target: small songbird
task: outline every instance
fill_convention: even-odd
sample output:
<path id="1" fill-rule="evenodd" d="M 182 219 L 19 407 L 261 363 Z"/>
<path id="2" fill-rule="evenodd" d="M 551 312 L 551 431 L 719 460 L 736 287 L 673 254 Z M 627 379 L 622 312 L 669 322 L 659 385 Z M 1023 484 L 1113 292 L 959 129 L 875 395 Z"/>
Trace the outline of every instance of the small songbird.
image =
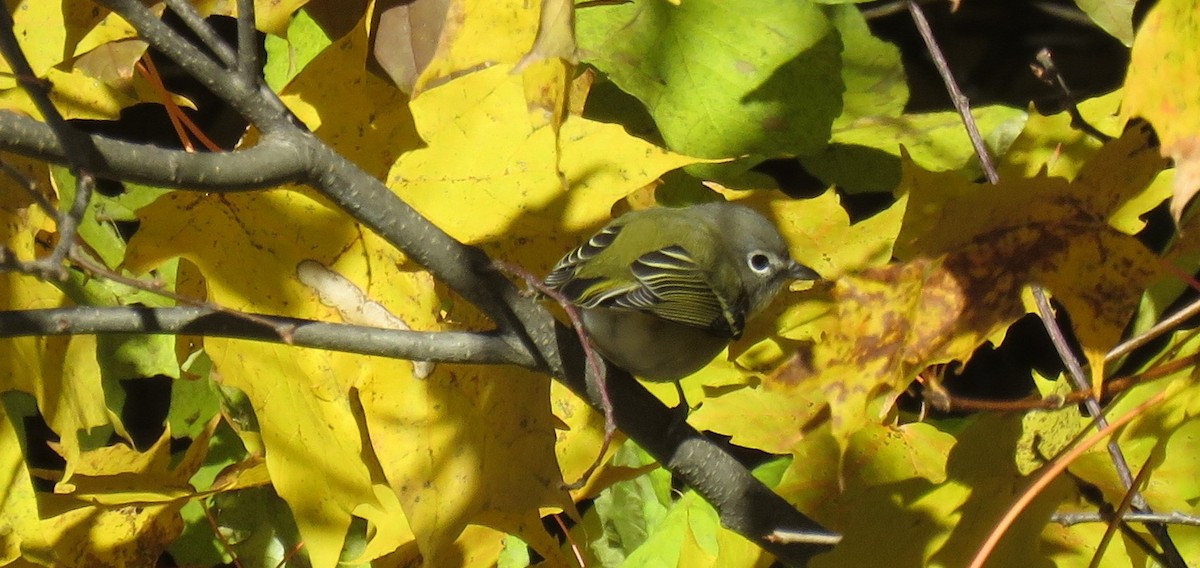
<path id="1" fill-rule="evenodd" d="M 560 260 L 543 281 L 546 286 L 559 292 L 580 309 L 582 322 L 598 352 L 614 364 L 643 379 L 658 382 L 676 381 L 699 370 L 742 334 L 747 320 L 767 306 L 787 281 L 821 279 L 815 271 L 794 261 L 780 232 L 766 218 L 746 207 L 722 202 L 678 208 L 655 208 L 632 212 L 619 217 Z"/>

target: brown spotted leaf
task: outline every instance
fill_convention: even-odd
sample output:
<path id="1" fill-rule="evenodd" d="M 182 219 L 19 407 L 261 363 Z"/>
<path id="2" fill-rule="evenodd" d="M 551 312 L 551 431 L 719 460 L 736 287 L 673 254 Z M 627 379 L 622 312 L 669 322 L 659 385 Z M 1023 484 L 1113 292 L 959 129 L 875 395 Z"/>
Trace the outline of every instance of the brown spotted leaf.
<path id="1" fill-rule="evenodd" d="M 923 369 L 933 362 L 947 360 L 947 343 L 954 343 L 959 334 L 956 326 L 967 306 L 965 292 L 949 270 L 939 260 L 917 259 L 910 262 L 871 269 L 838 280 L 833 293 L 834 314 L 831 329 L 799 363 L 786 367 L 767 382 L 767 388 L 797 402 L 807 399 L 803 394 L 818 389 L 831 407 L 832 433 L 844 450 L 851 435 L 868 423 L 876 423 L 887 410 L 887 404 Z M 817 419 L 825 409 L 824 405 L 796 403 L 792 410 L 798 423 L 807 424 Z"/>
<path id="2" fill-rule="evenodd" d="M 1102 376 L 1104 354 L 1116 344 L 1146 285 L 1160 274 L 1160 261 L 1137 240 L 1113 227 L 1115 216 L 1126 203 L 1139 197 L 1164 165 L 1145 128 L 1136 128 L 1106 145 L 1085 165 L 1073 182 L 1044 176 L 1006 179 L 996 186 L 971 183 L 954 174 L 934 174 L 906 164 L 902 185 L 910 200 L 895 252 L 900 259 L 944 258 L 944 266 L 965 292 L 966 306 L 954 331 L 959 348 L 941 354 L 961 361 L 983 340 L 997 337 L 1025 311 L 1021 297 L 1032 285 L 1043 285 L 1070 314 L 1078 340 L 1091 367 L 1093 383 L 1097 388 Z"/>
<path id="3" fill-rule="evenodd" d="M 766 390 L 794 401 L 789 422 L 811 428 L 828 411 L 832 435 L 844 452 L 854 447 L 852 434 L 889 416 L 892 401 L 929 365 L 968 360 L 984 341 L 1000 342 L 1009 325 L 1028 311 L 1023 299 L 1032 285 L 1044 285 L 1071 315 L 1074 331 L 1098 378 L 1105 352 L 1117 342 L 1146 284 L 1159 274 L 1159 260 L 1137 240 L 1110 225 L 1111 214 L 1142 193 L 1163 164 L 1144 129 L 1137 129 L 1101 148 L 1072 181 L 1052 177 L 1011 178 L 996 186 L 971 183 L 955 172 L 932 173 L 905 162 L 901 188 L 909 201 L 893 253 L 901 262 L 838 279 L 832 292 L 833 312 L 823 323 L 824 333 L 805 354 L 766 381 Z M 800 393 L 822 392 L 829 410 Z"/>

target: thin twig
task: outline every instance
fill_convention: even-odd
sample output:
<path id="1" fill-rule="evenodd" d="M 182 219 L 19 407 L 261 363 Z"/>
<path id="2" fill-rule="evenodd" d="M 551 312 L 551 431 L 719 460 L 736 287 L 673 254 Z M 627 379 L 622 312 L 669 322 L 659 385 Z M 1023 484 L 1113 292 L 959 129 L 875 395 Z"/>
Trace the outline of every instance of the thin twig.
<path id="1" fill-rule="evenodd" d="M 177 105 L 175 105 L 170 93 L 163 84 L 151 57 L 147 54 L 134 64 L 134 68 L 151 86 L 162 102 L 163 109 L 182 148 L 190 153 L 195 151 L 191 138 L 187 135 L 187 130 L 183 125 Z"/>
<path id="2" fill-rule="evenodd" d="M 1122 357 L 1162 335 L 1176 329 L 1185 321 L 1200 314 L 1200 299 L 1196 299 L 1188 305 L 1171 315 L 1166 317 L 1159 322 L 1142 333 L 1119 344 L 1106 354 L 1104 362 L 1109 363 Z"/>
<path id="3" fill-rule="evenodd" d="M 985 175 L 991 184 L 999 184 L 999 178 L 994 161 L 984 142 L 970 111 L 968 98 L 962 93 L 953 77 L 947 62 L 936 41 L 923 11 L 915 0 L 907 0 L 908 9 L 939 73 L 942 78 L 956 110 L 960 115 Z"/>
<path id="4" fill-rule="evenodd" d="M 277 568 L 284 568 L 287 564 L 304 546 L 304 542 L 302 539 L 290 549 L 280 560 L 276 567 Z"/>
<path id="5" fill-rule="evenodd" d="M 1125 493 L 1121 501 L 1116 508 L 1105 512 L 1109 514 L 1110 520 L 1102 537 L 1098 543 L 1088 568 L 1097 568 L 1109 543 L 1119 529 L 1126 534 L 1133 532 L 1121 516 L 1128 513 L 1135 497 L 1139 496 L 1141 492 L 1137 488 L 1142 486 L 1152 470 L 1149 463 L 1155 456 L 1149 455 L 1143 464 L 1131 487 Z M 1170 565 L 1170 561 L 1153 549 L 1148 543 L 1144 543 L 1143 549 L 1161 564 Z M 1156 525 L 1161 526 L 1161 523 L 1147 523 L 1147 528 Z"/>
<path id="6" fill-rule="evenodd" d="M 238 0 L 237 32 L 238 36 L 237 49 L 237 71 L 243 76 L 244 80 L 257 82 L 261 81 L 257 43 L 257 34 L 255 26 L 255 15 L 254 0 Z"/>
<path id="7" fill-rule="evenodd" d="M 173 100 L 170 92 L 165 86 L 152 58 L 147 54 L 135 65 L 135 69 L 139 71 L 148 81 L 155 90 L 161 101 L 164 109 L 184 149 L 189 152 L 195 152 L 189 133 L 194 137 L 211 152 L 221 152 L 225 150 L 208 137 L 203 131 Z"/>
<path id="8" fill-rule="evenodd" d="M 1051 53 L 1048 48 L 1042 48 L 1035 57 L 1037 64 L 1031 66 L 1036 77 L 1059 90 L 1065 104 L 1066 110 L 1071 118 L 1071 127 L 1079 129 L 1102 143 L 1110 141 L 1112 137 L 1098 130 L 1085 119 L 1080 112 L 1075 97 L 1068 87 L 1063 76 L 1053 61 Z"/>
<path id="9" fill-rule="evenodd" d="M 561 518 L 562 514 L 556 514 L 551 515 L 559 527 L 575 557 L 577 562 L 580 567 L 585 567 L 587 564 L 582 554 L 579 544 L 574 539 L 565 523 Z"/>
<path id="10" fill-rule="evenodd" d="M 842 535 L 815 535 L 809 532 L 777 530 L 765 538 L 774 542 L 794 544 L 817 544 L 831 546 L 839 544 L 842 539 Z"/>
<path id="11" fill-rule="evenodd" d="M 1039 494 L 1072 463 L 1090 448 L 1149 409 L 1165 400 L 1169 391 L 1164 390 L 1156 394 L 1112 422 L 1106 427 L 1099 430 L 1052 462 L 1013 504 L 999 521 L 977 552 L 969 568 L 981 568 L 1003 536 L 1029 504 Z"/>
<path id="12" fill-rule="evenodd" d="M 1177 511 L 1169 513 L 1147 513 L 1127 512 L 1119 517 L 1127 523 L 1150 523 L 1173 524 L 1189 526 L 1200 526 L 1200 516 L 1190 515 Z M 1050 517 L 1051 521 L 1066 527 L 1086 523 L 1106 523 L 1110 521 L 1105 515 L 1098 512 L 1090 511 L 1086 512 L 1055 513 Z"/>
<path id="13" fill-rule="evenodd" d="M 1063 331 L 1058 324 L 1056 316 L 1044 288 L 1039 286 L 1034 288 L 1033 293 L 1039 316 L 1061 360 L 1065 364 L 1069 376 L 1077 389 L 1091 389 L 1091 385 L 1086 376 L 1082 365 L 1069 344 Z M 1089 405 L 1089 413 L 1093 418 L 1097 418 L 1099 427 L 1104 428 L 1103 418 L 1098 418 L 1101 412 L 1096 399 L 1092 397 L 1084 403 Z"/>
<path id="14" fill-rule="evenodd" d="M 165 0 L 166 4 L 201 41 L 206 48 L 218 58 L 227 69 L 232 70 L 236 68 L 237 62 L 237 56 L 234 52 L 190 3 L 184 0 Z"/>

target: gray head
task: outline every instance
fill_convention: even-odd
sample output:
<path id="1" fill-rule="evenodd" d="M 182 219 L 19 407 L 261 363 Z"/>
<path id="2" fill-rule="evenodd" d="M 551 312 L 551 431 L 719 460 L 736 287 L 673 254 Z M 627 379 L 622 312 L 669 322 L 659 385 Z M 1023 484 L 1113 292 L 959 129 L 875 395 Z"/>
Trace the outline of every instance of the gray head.
<path id="1" fill-rule="evenodd" d="M 812 269 L 798 263 L 790 256 L 786 243 L 774 225 L 764 217 L 752 209 L 727 203 L 710 203 L 698 207 L 711 208 L 716 230 L 724 235 L 720 240 L 726 247 L 726 252 L 735 258 L 739 276 L 748 295 L 748 305 L 750 314 L 756 313 L 766 306 L 783 285 L 792 280 L 819 280 L 821 276 Z"/>

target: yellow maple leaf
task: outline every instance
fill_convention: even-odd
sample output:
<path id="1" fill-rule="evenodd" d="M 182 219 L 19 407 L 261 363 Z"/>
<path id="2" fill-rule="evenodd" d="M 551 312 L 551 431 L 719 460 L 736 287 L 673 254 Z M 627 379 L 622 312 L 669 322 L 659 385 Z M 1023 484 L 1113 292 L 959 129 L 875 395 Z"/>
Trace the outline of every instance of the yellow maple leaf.
<path id="1" fill-rule="evenodd" d="M 319 137 L 361 168 L 375 176 L 382 177 L 401 153 L 419 146 L 420 141 L 415 130 L 405 95 L 385 80 L 367 71 L 371 14 L 369 10 L 348 33 L 320 52 L 280 93 L 281 100 Z"/>
<path id="2" fill-rule="evenodd" d="M 1184 209 L 1200 188 L 1200 114 L 1200 108 L 1194 96 L 1198 86 L 1200 63 L 1200 6 L 1190 0 L 1164 0 L 1155 4 L 1140 25 L 1131 50 L 1129 68 L 1125 82 L 1125 97 L 1121 111 L 1124 118 L 1141 117 L 1150 122 L 1162 142 L 1161 153 L 1175 160 L 1176 170 L 1171 211 L 1177 222 L 1181 219 Z"/>
<path id="3" fill-rule="evenodd" d="M 43 420 L 60 436 L 68 473 L 77 465 L 80 449 L 79 431 L 86 432 L 112 424 L 100 380 L 95 336 L 54 337 L 19 337 L 0 341 L 0 389 L 20 391 L 34 395 Z M 20 186 L 8 175 L 0 183 L 0 225 L 4 236 L 3 247 L 19 260 L 28 261 L 48 255 L 44 245 L 45 234 L 55 232 L 55 220 L 34 204 L 26 188 Z M 0 309 L 15 310 L 57 308 L 72 304 L 62 291 L 53 284 L 16 271 L 2 271 L 0 275 Z M 5 161 L 38 187 L 48 190 L 52 187 L 46 166 L 24 157 L 4 156 Z"/>

